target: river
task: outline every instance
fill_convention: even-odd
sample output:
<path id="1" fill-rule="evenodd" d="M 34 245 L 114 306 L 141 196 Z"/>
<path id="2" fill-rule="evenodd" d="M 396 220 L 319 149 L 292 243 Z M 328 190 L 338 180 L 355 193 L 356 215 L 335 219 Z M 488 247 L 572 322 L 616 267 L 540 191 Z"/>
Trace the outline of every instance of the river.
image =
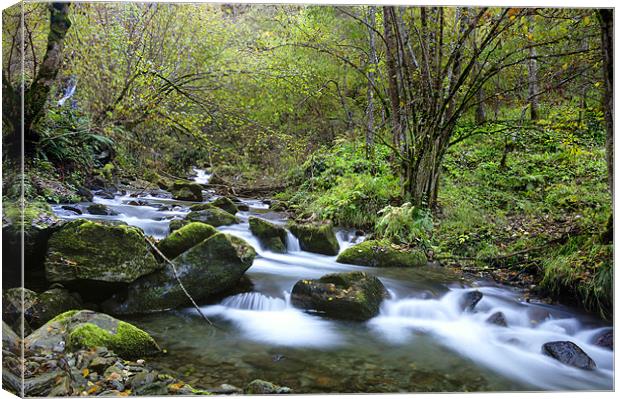
<path id="1" fill-rule="evenodd" d="M 248 216 L 258 216 L 279 224 L 286 224 L 286 215 L 269 211 L 267 205 L 256 199 L 241 199 L 251 210 L 237 213 L 242 223 L 217 229 L 247 240 L 259 254 L 246 274 L 253 283 L 252 290 L 203 305 L 202 310 L 216 325 L 211 328 L 192 308 L 134 317 L 129 320 L 152 334 L 168 354 L 148 360 L 154 366 L 180 375 L 183 380 L 195 386 L 212 387 L 227 383 L 242 387 L 253 379 L 259 378 L 290 387 L 297 393 L 358 392 L 437 392 L 547 390 L 608 390 L 613 388 L 613 352 L 592 344 L 593 339 L 611 326 L 595 317 L 564 306 L 525 302 L 519 290 L 487 281 L 466 281 L 442 267 L 431 265 L 414 269 L 382 269 L 340 264 L 332 257 L 301 251 L 297 241 L 289 232 L 286 254 L 277 254 L 264 249 L 249 231 Z M 392 295 L 382 305 L 379 315 L 365 323 L 337 321 L 306 313 L 289 305 L 289 293 L 297 280 L 317 278 L 327 273 L 362 270 L 377 276 Z M 94 198 L 94 202 L 104 204 L 119 213 L 113 216 L 76 215 L 57 206 L 52 207 L 60 217 L 118 220 L 140 227 L 147 234 L 159 239 L 167 236 L 170 219 L 184 217 L 191 203 L 144 195 L 139 197 L 146 205 L 128 205 L 136 197 L 118 194 L 114 199 Z M 576 343 L 597 363 L 595 371 L 586 371 L 566 366 L 540 352 L 544 342 L 566 340 Z M 473 288 L 485 294 L 472 313 L 462 312 L 458 304 L 460 297 Z M 337 230 L 341 250 L 364 239 L 346 230 Z M 504 313 L 509 327 L 490 324 L 484 320 L 497 311 Z M 209 174 L 197 168 L 195 180 L 203 184 L 209 180 Z"/>

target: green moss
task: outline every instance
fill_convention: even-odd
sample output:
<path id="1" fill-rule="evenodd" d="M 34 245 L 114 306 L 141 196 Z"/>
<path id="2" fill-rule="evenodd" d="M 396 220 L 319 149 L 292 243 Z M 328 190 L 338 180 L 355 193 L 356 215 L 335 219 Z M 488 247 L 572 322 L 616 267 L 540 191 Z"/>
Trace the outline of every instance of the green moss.
<path id="1" fill-rule="evenodd" d="M 187 220 L 206 223 L 216 227 L 238 223 L 239 223 L 239 219 L 227 212 L 218 208 L 214 207 L 209 207 L 203 210 L 190 212 L 186 217 Z"/>
<path id="2" fill-rule="evenodd" d="M 58 315 L 52 319 L 51 319 L 49 323 L 60 322 L 62 322 L 72 317 L 77 313 L 80 311 L 78 310 L 70 310 L 65 312 Z"/>
<path id="3" fill-rule="evenodd" d="M 178 180 L 173 183 L 171 187 L 169 188 L 175 199 L 191 201 L 202 201 L 202 186 L 196 183 Z"/>
<path id="4" fill-rule="evenodd" d="M 69 333 L 68 340 L 70 347 L 75 348 L 104 346 L 112 350 L 122 357 L 136 358 L 150 354 L 159 350 L 157 344 L 149 334 L 138 328 L 126 322 L 119 321 L 114 334 L 101 328 L 94 324 L 90 323 L 84 323 L 77 326 Z"/>
<path id="5" fill-rule="evenodd" d="M 230 199 L 226 197 L 219 197 L 214 202 L 213 200 L 212 205 L 221 209 L 233 215 L 237 213 L 238 209 L 234 202 Z"/>
<path id="6" fill-rule="evenodd" d="M 337 262 L 351 264 L 374 267 L 413 267 L 422 266 L 427 263 L 427 258 L 423 251 L 419 250 L 411 250 L 403 251 L 393 248 L 389 242 L 385 240 L 368 240 L 346 249 L 338 256 Z"/>
<path id="7" fill-rule="evenodd" d="M 199 222 L 192 222 L 180 228 L 172 233 L 166 238 L 159 242 L 158 246 L 162 253 L 171 259 L 181 254 L 195 245 L 217 233 L 217 231 L 213 226 Z"/>
<path id="8" fill-rule="evenodd" d="M 337 255 L 339 250 L 339 245 L 334 233 L 331 223 L 319 224 L 303 224 L 291 223 L 289 227 L 291 231 L 298 239 L 302 250 L 328 255 Z"/>

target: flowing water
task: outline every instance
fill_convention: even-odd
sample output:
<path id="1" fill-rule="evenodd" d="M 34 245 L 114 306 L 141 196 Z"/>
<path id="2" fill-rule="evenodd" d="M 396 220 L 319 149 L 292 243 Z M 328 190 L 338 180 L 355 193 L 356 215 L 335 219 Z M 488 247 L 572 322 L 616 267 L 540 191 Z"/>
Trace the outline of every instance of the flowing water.
<path id="1" fill-rule="evenodd" d="M 524 302 L 518 290 L 484 281 L 466 281 L 436 265 L 413 269 L 382 269 L 340 264 L 332 257 L 301 251 L 297 241 L 289 232 L 286 254 L 277 254 L 264 249 L 249 231 L 248 216 L 255 215 L 279 224 L 287 222 L 283 214 L 271 212 L 260 200 L 244 199 L 251 211 L 236 214 L 243 223 L 222 227 L 218 230 L 246 239 L 259 253 L 247 274 L 253 284 L 252 291 L 233 295 L 203 306 L 202 311 L 216 324 L 215 328 L 208 325 L 191 309 L 134 317 L 132 321 L 152 334 L 169 353 L 149 360 L 155 366 L 180 375 L 186 382 L 205 387 L 214 387 L 224 383 L 242 386 L 257 378 L 288 386 L 297 392 L 373 392 L 559 390 L 608 390 L 613 388 L 613 352 L 593 345 L 593 340 L 610 326 L 595 318 L 566 307 Z M 288 294 L 297 280 L 319 277 L 327 273 L 361 270 L 376 275 L 384 284 L 392 296 L 382 304 L 379 315 L 365 323 L 337 321 L 306 313 L 291 306 Z M 114 216 L 76 215 L 57 206 L 54 210 L 63 217 L 120 220 L 139 227 L 155 238 L 165 237 L 170 219 L 183 217 L 188 211 L 189 203 L 143 195 L 139 199 L 149 204 L 140 206 L 128 205 L 135 197 L 125 195 L 106 200 L 96 196 L 94 202 L 106 204 L 119 214 Z M 544 342 L 572 340 L 598 364 L 594 371 L 586 371 L 566 366 L 540 352 Z M 483 298 L 475 307 L 476 312 L 462 312 L 459 303 L 461 296 L 474 288 L 483 293 Z M 364 239 L 341 229 L 336 234 L 342 249 Z M 505 315 L 509 327 L 495 326 L 484 321 L 498 310 Z M 209 174 L 197 169 L 195 181 L 208 182 Z"/>

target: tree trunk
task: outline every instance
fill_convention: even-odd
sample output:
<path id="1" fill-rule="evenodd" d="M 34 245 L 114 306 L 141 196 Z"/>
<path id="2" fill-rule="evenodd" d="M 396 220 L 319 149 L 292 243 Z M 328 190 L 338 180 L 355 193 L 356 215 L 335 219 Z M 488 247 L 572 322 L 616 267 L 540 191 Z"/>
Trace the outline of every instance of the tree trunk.
<path id="1" fill-rule="evenodd" d="M 391 25 L 393 22 L 390 17 L 392 7 L 383 7 L 383 15 L 384 33 L 386 44 L 386 58 L 388 77 L 388 92 L 390 100 L 390 109 L 392 125 L 393 142 L 396 149 L 400 148 L 401 127 L 400 118 L 400 107 L 399 90 L 397 76 L 396 59 L 395 59 L 397 48 L 394 31 Z"/>
<path id="2" fill-rule="evenodd" d="M 374 96 L 375 72 L 378 66 L 376 46 L 375 36 L 376 16 L 376 6 L 370 6 L 369 8 L 367 21 L 368 25 L 369 42 L 370 54 L 368 74 L 368 83 L 367 98 L 368 104 L 366 112 L 367 116 L 366 143 L 366 156 L 374 165 Z"/>
<path id="3" fill-rule="evenodd" d="M 613 36 L 614 32 L 613 19 L 613 9 L 601 9 L 599 12 L 601 31 L 603 59 L 605 91 L 603 100 L 604 102 L 603 106 L 604 110 L 606 125 L 606 154 L 608 177 L 608 186 L 613 198 L 613 142 L 614 138 L 613 125 L 613 112 L 614 108 L 613 93 Z"/>
<path id="4" fill-rule="evenodd" d="M 25 90 L 24 97 L 24 135 L 25 149 L 28 153 L 38 142 L 39 138 L 38 133 L 31 129 L 41 115 L 51 89 L 61 65 L 62 61 L 62 51 L 64 39 L 68 30 L 71 25 L 69 18 L 69 9 L 70 3 L 53 3 L 49 6 L 50 14 L 50 30 L 47 40 L 47 49 L 42 63 L 31 85 Z"/>
<path id="5" fill-rule="evenodd" d="M 537 51 L 535 47 L 529 47 L 528 72 L 528 99 L 530 107 L 530 119 L 533 121 L 539 119 L 539 112 L 538 110 L 539 106 L 538 95 L 539 91 L 538 82 L 538 66 L 536 56 L 537 58 Z M 529 35 L 533 34 L 533 20 L 532 15 L 528 15 L 528 23 L 529 27 L 528 31 Z"/>

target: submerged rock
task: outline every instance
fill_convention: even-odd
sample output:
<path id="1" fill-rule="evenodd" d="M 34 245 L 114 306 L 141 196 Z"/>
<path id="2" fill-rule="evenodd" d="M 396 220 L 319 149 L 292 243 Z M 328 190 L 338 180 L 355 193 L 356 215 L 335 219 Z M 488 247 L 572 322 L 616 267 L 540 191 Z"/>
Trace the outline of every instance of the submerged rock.
<path id="1" fill-rule="evenodd" d="M 463 311 L 472 311 L 479 301 L 482 299 L 483 295 L 480 291 L 475 290 L 469 291 L 463 294 L 464 295 L 460 298 L 459 305 Z"/>
<path id="2" fill-rule="evenodd" d="M 251 216 L 249 219 L 249 224 L 252 234 L 256 236 L 264 247 L 275 252 L 283 253 L 286 252 L 286 238 L 287 234 L 285 229 L 282 227 L 274 224 L 263 219 Z"/>
<path id="3" fill-rule="evenodd" d="M 174 259 L 173 263 L 183 284 L 192 297 L 196 300 L 201 300 L 234 287 L 252 263 L 256 254 L 254 250 L 248 243 L 241 239 L 224 233 L 217 233 L 189 249 Z M 172 267 L 168 264 L 164 269 L 141 278 L 128 287 L 126 294 L 118 294 L 103 304 L 104 309 L 114 314 L 122 314 L 143 313 L 151 311 L 160 311 L 190 304 L 183 291 L 176 280 Z"/>
<path id="4" fill-rule="evenodd" d="M 101 204 L 90 204 L 86 209 L 88 213 L 95 215 L 117 215 L 118 213 L 110 209 L 105 205 Z"/>
<path id="5" fill-rule="evenodd" d="M 237 211 L 238 213 L 238 208 L 237 206 L 230 198 L 226 197 L 219 197 L 211 203 L 212 205 L 221 209 L 233 215 L 235 215 Z"/>
<path id="6" fill-rule="evenodd" d="M 378 314 L 380 305 L 383 299 L 388 297 L 388 292 L 379 279 L 364 272 L 351 272 L 347 273 L 338 273 L 326 275 L 317 280 L 301 280 L 296 283 L 291 292 L 291 302 L 295 307 L 321 312 L 332 318 L 363 321 L 371 318 Z"/>
<path id="7" fill-rule="evenodd" d="M 198 202 L 203 200 L 202 191 L 202 187 L 200 184 L 178 180 L 179 181 L 175 181 L 169 189 L 174 199 L 189 201 L 193 201 Z"/>
<path id="8" fill-rule="evenodd" d="M 205 223 L 197 222 L 192 222 L 176 230 L 158 243 L 158 248 L 164 255 L 170 259 L 172 259 L 206 239 L 217 233 L 217 230 L 212 226 Z"/>
<path id="9" fill-rule="evenodd" d="M 596 368 L 595 362 L 577 345 L 570 341 L 555 341 L 553 342 L 549 342 L 542 345 L 542 351 L 544 354 L 554 358 L 564 364 L 581 369 L 590 370 Z"/>
<path id="10" fill-rule="evenodd" d="M 153 256 L 142 232 L 139 228 L 125 225 L 109 225 L 81 219 L 66 224 L 49 239 L 48 251 L 45 263 L 45 271 L 48 282 L 75 282 L 84 281 L 117 282 L 129 283 L 162 267 Z"/>
<path id="11" fill-rule="evenodd" d="M 194 222 L 201 222 L 217 227 L 225 225 L 229 225 L 239 223 L 239 219 L 227 212 L 216 207 L 209 207 L 204 209 L 196 211 L 192 211 L 186 216 L 186 220 Z"/>
<path id="12" fill-rule="evenodd" d="M 492 324 L 499 325 L 497 326 L 507 327 L 507 322 L 505 318 L 505 315 L 501 312 L 495 312 L 486 319 L 486 322 Z"/>
<path id="13" fill-rule="evenodd" d="M 595 338 L 594 343 L 596 345 L 613 351 L 613 344 L 614 336 L 613 329 L 609 329 L 601 334 Z"/>
<path id="14" fill-rule="evenodd" d="M 338 257 L 336 262 L 350 264 L 374 267 L 416 267 L 426 265 L 427 258 L 424 252 L 420 250 L 415 250 L 401 251 L 394 248 L 388 241 L 378 240 L 368 240 L 361 243 L 345 249 Z"/>
<path id="15" fill-rule="evenodd" d="M 327 255 L 337 255 L 339 250 L 339 245 L 333 230 L 331 223 L 321 224 L 304 224 L 290 223 L 290 229 L 294 236 L 298 238 L 301 250 Z"/>
<path id="16" fill-rule="evenodd" d="M 24 339 L 26 349 L 30 351 L 39 351 L 43 353 L 64 352 L 65 348 L 71 350 L 103 346 L 127 358 L 138 358 L 159 352 L 160 348 L 149 334 L 133 325 L 104 314 L 86 310 L 73 310 L 60 314 Z"/>
<path id="17" fill-rule="evenodd" d="M 19 325 L 22 313 L 27 324 L 25 327 L 37 328 L 44 324 L 59 314 L 72 309 L 78 309 L 81 305 L 80 301 L 67 290 L 60 288 L 54 288 L 39 294 L 33 291 L 19 287 L 5 290 L 3 290 L 2 299 L 3 320 L 15 327 Z M 22 291 L 24 300 L 22 305 Z"/>
<path id="18" fill-rule="evenodd" d="M 245 389 L 245 394 L 251 395 L 264 394 L 287 394 L 291 393 L 291 389 L 287 387 L 277 385 L 267 381 L 257 379 L 250 382 Z"/>

